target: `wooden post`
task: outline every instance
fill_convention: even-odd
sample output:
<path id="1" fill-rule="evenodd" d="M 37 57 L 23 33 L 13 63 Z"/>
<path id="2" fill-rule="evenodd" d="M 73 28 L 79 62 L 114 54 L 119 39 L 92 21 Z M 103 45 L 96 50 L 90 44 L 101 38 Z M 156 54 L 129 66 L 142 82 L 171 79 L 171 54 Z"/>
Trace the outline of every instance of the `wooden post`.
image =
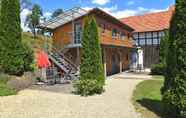
<path id="1" fill-rule="evenodd" d="M 119 56 L 120 62 L 119 61 L 120 68 L 120 74 L 122 71 L 122 53 L 119 49 L 119 54 L 120 58 Z"/>
<path id="2" fill-rule="evenodd" d="M 104 67 L 104 71 L 105 79 L 107 76 L 107 70 L 106 57 L 106 50 L 104 46 L 103 48 L 103 59 Z"/>
<path id="3" fill-rule="evenodd" d="M 81 48 L 77 47 L 77 54 L 76 63 L 79 67 L 80 65 L 80 57 L 81 59 L 80 54 L 80 49 Z"/>

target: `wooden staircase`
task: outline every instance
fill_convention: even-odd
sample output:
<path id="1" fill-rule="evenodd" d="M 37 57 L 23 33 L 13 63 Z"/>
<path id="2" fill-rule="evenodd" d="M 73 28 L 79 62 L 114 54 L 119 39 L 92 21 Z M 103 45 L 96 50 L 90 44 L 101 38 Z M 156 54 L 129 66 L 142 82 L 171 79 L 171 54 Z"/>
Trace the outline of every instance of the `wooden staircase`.
<path id="1" fill-rule="evenodd" d="M 48 56 L 49 58 L 56 67 L 60 69 L 60 71 L 63 71 L 64 73 L 64 80 L 71 80 L 78 79 L 79 75 L 79 71 L 75 64 L 72 63 L 74 62 L 72 62 L 67 58 L 66 58 L 62 52 L 58 51 L 56 50 L 58 49 L 52 49 L 52 51 L 48 52 Z"/>

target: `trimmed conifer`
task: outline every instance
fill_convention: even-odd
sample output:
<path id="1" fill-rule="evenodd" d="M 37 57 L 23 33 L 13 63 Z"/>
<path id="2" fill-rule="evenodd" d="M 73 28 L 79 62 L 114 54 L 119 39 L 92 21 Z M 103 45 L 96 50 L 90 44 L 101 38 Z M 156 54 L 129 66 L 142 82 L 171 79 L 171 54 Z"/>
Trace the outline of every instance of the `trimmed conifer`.
<path id="1" fill-rule="evenodd" d="M 75 87 L 76 88 L 78 93 L 84 96 L 95 94 L 97 93 L 98 94 L 102 92 L 103 90 L 104 82 L 105 80 L 103 70 L 102 59 L 101 52 L 101 48 L 99 40 L 98 30 L 96 22 L 94 18 L 92 17 L 87 17 L 84 22 L 83 34 L 82 41 L 81 57 L 80 74 L 80 80 L 76 82 Z"/>
<path id="2" fill-rule="evenodd" d="M 91 18 L 90 27 L 90 45 L 91 55 L 89 56 L 93 57 L 91 59 L 91 63 L 90 63 L 92 66 L 92 74 L 94 77 L 92 78 L 96 78 L 98 80 L 98 84 L 100 84 L 100 86 L 103 86 L 105 82 L 103 67 L 102 58 L 101 47 L 99 37 L 98 27 L 96 21 L 94 17 Z"/>
<path id="3" fill-rule="evenodd" d="M 165 104 L 165 112 L 174 117 L 185 118 L 186 116 L 186 19 L 186 10 L 185 5 L 186 7 L 186 1 L 184 0 L 176 0 L 176 9 L 174 15 L 172 19 L 171 24 L 169 35 L 169 45 L 168 52 L 166 60 L 166 66 L 167 64 L 165 79 L 164 86 L 162 89 L 163 97 L 163 101 Z"/>
<path id="4" fill-rule="evenodd" d="M 30 63 L 26 58 L 30 58 L 30 56 L 32 57 L 32 54 L 30 50 L 28 54 L 25 49 L 29 47 L 24 47 L 23 46 L 21 38 L 21 34 L 22 30 L 21 29 L 20 10 L 20 5 L 19 0 L 3 0 L 1 4 L 1 20 L 0 27 L 1 25 L 0 32 L 0 65 L 1 71 L 2 71 L 8 74 L 15 75 L 22 75 L 25 70 L 26 72 L 25 67 L 31 66 L 29 64 L 32 63 L 32 59 L 31 59 Z M 24 65 L 27 63 L 28 65 Z"/>

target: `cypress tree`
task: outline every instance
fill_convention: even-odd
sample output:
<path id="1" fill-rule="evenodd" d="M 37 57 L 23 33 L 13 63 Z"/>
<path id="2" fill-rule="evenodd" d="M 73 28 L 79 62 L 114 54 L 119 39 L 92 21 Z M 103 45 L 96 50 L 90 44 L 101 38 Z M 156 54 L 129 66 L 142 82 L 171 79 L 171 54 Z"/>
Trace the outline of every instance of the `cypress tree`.
<path id="1" fill-rule="evenodd" d="M 87 17 L 84 22 L 83 34 L 82 41 L 81 57 L 80 74 L 80 80 L 75 84 L 75 88 L 76 88 L 78 93 L 84 96 L 88 95 L 97 94 L 101 93 L 103 91 L 104 79 L 103 67 L 102 62 L 101 49 L 99 40 L 98 31 L 97 25 L 95 19 L 92 17 Z"/>
<path id="2" fill-rule="evenodd" d="M 89 55 L 93 58 L 91 58 L 92 72 L 92 76 L 94 76 L 93 78 L 98 80 L 98 84 L 100 84 L 100 86 L 103 86 L 105 82 L 104 74 L 103 69 L 102 57 L 101 48 L 99 37 L 98 27 L 96 21 L 94 17 L 91 18 L 90 27 L 90 42 L 91 46 L 90 44 L 91 55 Z"/>
<path id="3" fill-rule="evenodd" d="M 167 64 L 165 79 L 164 86 L 162 89 L 163 97 L 163 101 L 165 104 L 165 113 L 172 114 L 171 116 L 175 117 L 184 118 L 186 117 L 186 19 L 186 10 L 185 5 L 186 7 L 186 1 L 184 0 L 176 0 L 176 9 L 174 15 L 172 19 L 171 24 L 169 35 L 169 45 L 167 57 L 166 62 L 166 66 Z"/>
<path id="4" fill-rule="evenodd" d="M 169 37 L 169 33 L 170 32 L 166 31 L 164 37 L 162 37 L 160 44 L 160 62 L 164 67 L 166 64 L 166 58 L 168 50 L 168 43 Z"/>
<path id="5" fill-rule="evenodd" d="M 20 75 L 23 73 L 24 69 L 23 49 L 23 46 L 21 40 L 21 25 L 20 16 L 20 5 L 19 0 L 3 0 L 1 4 L 1 18 L 0 27 L 1 25 L 0 32 L 0 67 L 3 72 L 14 75 Z"/>

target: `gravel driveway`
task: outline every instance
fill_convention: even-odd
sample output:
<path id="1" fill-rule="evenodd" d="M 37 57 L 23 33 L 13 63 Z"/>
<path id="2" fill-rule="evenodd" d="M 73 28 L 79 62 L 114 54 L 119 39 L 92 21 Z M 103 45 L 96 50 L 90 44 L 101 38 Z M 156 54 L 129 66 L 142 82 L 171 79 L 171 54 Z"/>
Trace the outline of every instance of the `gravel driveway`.
<path id="1" fill-rule="evenodd" d="M 131 102 L 132 92 L 137 84 L 143 80 L 131 79 L 108 79 L 106 82 L 105 91 L 102 95 L 98 95 L 87 97 L 83 97 L 66 92 L 60 92 L 61 87 L 52 87 L 52 86 L 45 89 L 28 89 L 21 91 L 18 95 L 14 96 L 4 97 L 0 97 L 0 118 L 137 118 L 139 115 L 135 111 Z M 56 92 L 55 89 L 59 89 Z"/>

